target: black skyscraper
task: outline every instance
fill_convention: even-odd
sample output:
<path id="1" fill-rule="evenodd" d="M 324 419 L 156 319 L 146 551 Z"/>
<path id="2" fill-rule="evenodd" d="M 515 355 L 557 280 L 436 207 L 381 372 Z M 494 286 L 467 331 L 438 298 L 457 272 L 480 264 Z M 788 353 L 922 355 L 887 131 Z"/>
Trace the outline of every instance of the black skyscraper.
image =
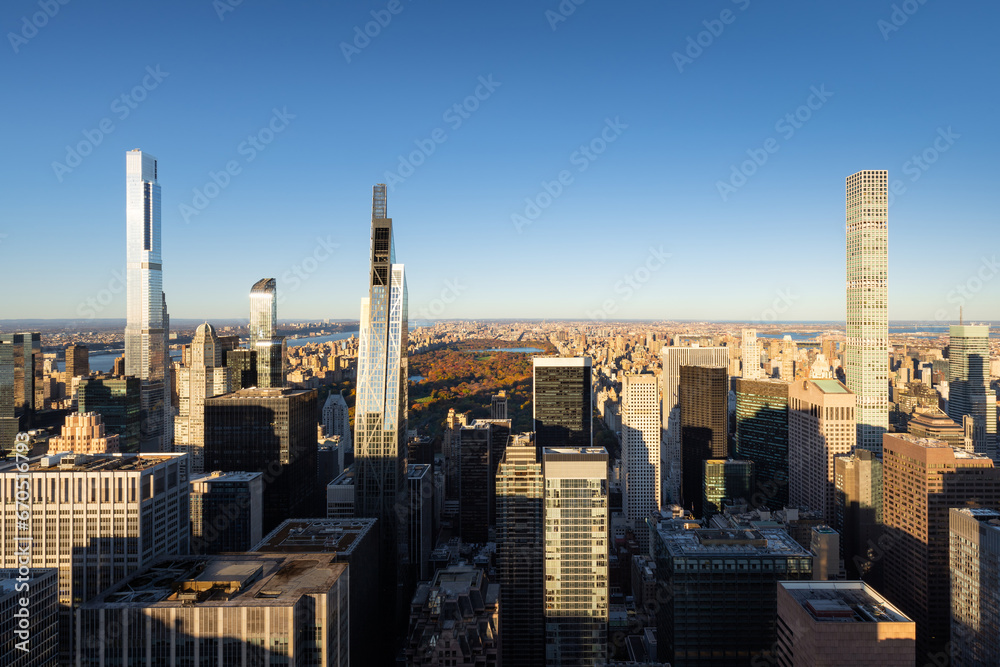
<path id="1" fill-rule="evenodd" d="M 591 357 L 534 357 L 534 426 L 537 447 L 592 446 L 592 410 Z"/>

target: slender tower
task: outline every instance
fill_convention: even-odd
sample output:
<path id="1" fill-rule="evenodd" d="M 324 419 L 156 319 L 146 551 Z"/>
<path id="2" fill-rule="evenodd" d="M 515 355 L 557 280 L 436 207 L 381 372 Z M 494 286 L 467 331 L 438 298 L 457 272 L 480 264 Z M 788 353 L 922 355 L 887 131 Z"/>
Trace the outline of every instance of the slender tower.
<path id="1" fill-rule="evenodd" d="M 284 336 L 277 336 L 277 299 L 275 278 L 258 280 L 253 286 L 250 293 L 250 348 L 256 352 L 257 383 L 259 388 L 279 388 L 284 386 L 286 375 L 286 342 Z"/>
<path id="2" fill-rule="evenodd" d="M 384 600 L 398 607 L 394 598 L 401 543 L 398 533 L 397 506 L 406 507 L 399 495 L 404 490 L 406 440 L 408 411 L 407 368 L 408 325 L 407 292 L 403 265 L 395 263 L 392 222 L 386 212 L 386 185 L 381 184 L 374 186 L 371 229 L 369 295 L 361 303 L 355 427 L 355 512 L 358 517 L 376 517 L 379 521 L 383 542 L 381 575 Z"/>
<path id="3" fill-rule="evenodd" d="M 869 170 L 855 173 L 846 179 L 847 277 L 846 334 L 845 369 L 848 388 L 857 396 L 857 446 L 882 455 L 882 434 L 888 430 L 888 360 L 889 356 L 887 302 L 887 223 L 888 203 L 887 170 Z"/>
<path id="4" fill-rule="evenodd" d="M 126 153 L 127 300 L 127 321 L 124 336 L 125 374 L 141 379 L 140 449 L 145 452 L 168 451 L 171 447 L 168 423 L 172 416 L 167 379 L 168 359 L 168 329 L 165 297 L 162 291 L 161 244 L 161 207 L 160 186 L 157 179 L 157 159 L 149 154 L 135 149 Z"/>

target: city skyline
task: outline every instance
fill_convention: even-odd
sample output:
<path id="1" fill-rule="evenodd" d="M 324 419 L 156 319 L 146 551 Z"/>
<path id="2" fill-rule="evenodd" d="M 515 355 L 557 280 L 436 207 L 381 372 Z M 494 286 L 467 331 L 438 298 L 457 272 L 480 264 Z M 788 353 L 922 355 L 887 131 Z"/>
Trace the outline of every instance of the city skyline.
<path id="1" fill-rule="evenodd" d="M 374 182 L 389 182 L 399 214 L 414 222 L 399 240 L 413 250 L 411 304 L 415 317 L 527 317 L 660 319 L 759 318 L 778 298 L 789 320 L 843 319 L 839 179 L 862 169 L 887 169 L 900 194 L 894 194 L 889 315 L 891 319 L 956 320 L 960 299 L 971 319 L 998 319 L 999 284 L 992 253 L 936 255 L 926 236 L 943 227 L 970 239 L 990 232 L 998 195 L 989 186 L 992 122 L 973 82 L 986 76 L 985 21 L 969 23 L 964 12 L 923 5 L 899 27 L 891 23 L 892 7 L 856 2 L 837 7 L 777 8 L 742 0 L 714 7 L 629 8 L 588 5 L 556 20 L 532 2 L 480 9 L 474 18 L 445 5 L 401 11 L 357 54 L 346 48 L 381 5 L 311 9 L 307 19 L 292 12 L 242 5 L 223 12 L 192 3 L 116 12 L 116 26 L 105 25 L 108 8 L 62 11 L 28 41 L 8 51 L 11 83 L 38 94 L 10 117 L 22 130 L 10 139 L 9 219 L 48 225 L 47 250 L 69 258 L 36 284 L 47 300 L 12 294 L 3 315 L 23 317 L 94 317 L 124 314 L 124 294 L 91 308 L 86 300 L 117 284 L 124 267 L 112 251 L 118 244 L 120 190 L 114 175 L 118 152 L 138 146 L 157 154 L 164 164 L 164 259 L 173 269 L 164 277 L 176 318 L 238 317 L 243 286 L 260 276 L 220 267 L 210 256 L 223 243 L 278 280 L 290 318 L 350 317 L 353 293 L 362 289 L 357 252 L 366 240 L 353 225 L 366 204 L 354 194 Z M 628 219 L 633 243 L 602 247 L 596 265 L 560 266 L 566 280 L 547 281 L 549 299 L 521 298 L 554 269 L 542 268 L 547 245 L 557 242 L 569 253 L 585 253 L 621 219 Z M 508 294 L 497 294 L 490 276 L 419 258 L 446 255 L 485 238 L 509 262 Z M 712 244 L 712 261 L 721 265 L 771 258 L 793 229 L 803 252 L 782 252 L 779 265 L 747 271 L 721 269 L 683 290 L 670 289 L 709 259 L 704 229 L 731 241 Z M 537 200 L 565 168 L 574 180 L 530 224 L 517 228 L 510 217 L 526 214 L 525 198 Z M 196 47 L 188 53 L 137 28 L 152 23 L 184 28 Z M 31 246 L 30 225 L 10 224 L 1 229 L 3 251 L 23 254 Z M 257 52 L 248 47 L 264 27 L 289 42 L 288 49 Z M 54 83 L 75 101 L 70 112 L 61 97 L 38 87 L 54 61 L 65 65 Z M 0 18 L 13 35 L 34 4 L 12 3 Z M 579 145 L 607 142 L 583 172 L 570 160 Z M 448 71 L 407 82 L 391 69 L 404 56 L 423 72 Z M 595 42 L 636 60 L 634 72 L 611 67 Z M 422 145 L 434 147 L 404 179 L 399 164 Z M 458 65 L 442 49 L 424 48 L 438 36 L 468 56 Z M 199 286 L 204 278 L 232 297 L 214 304 Z M 109 57 L 88 54 L 80 35 L 106 42 Z M 401 94 L 409 100 L 411 114 L 387 112 Z M 244 90 L 232 96 L 216 85 L 220 74 Z M 345 94 L 366 101 L 355 109 L 331 102 Z M 80 73 L 97 68 L 108 74 L 101 86 Z M 961 76 L 927 80 L 927 71 L 962 72 Z M 504 55 L 510 42 L 524 43 L 524 55 Z M 731 168 L 754 172 L 742 186 Z M 769 137 L 778 143 L 773 154 L 763 148 Z M 322 204 L 306 193 L 323 188 Z M 922 276 L 930 261 L 935 279 Z M 105 117 L 114 131 L 99 130 Z"/>

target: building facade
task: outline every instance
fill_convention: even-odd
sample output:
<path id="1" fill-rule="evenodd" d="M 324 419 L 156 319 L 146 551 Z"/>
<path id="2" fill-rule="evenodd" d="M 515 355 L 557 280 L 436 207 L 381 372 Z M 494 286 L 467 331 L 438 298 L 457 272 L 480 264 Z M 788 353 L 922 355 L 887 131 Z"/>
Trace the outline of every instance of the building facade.
<path id="1" fill-rule="evenodd" d="M 729 457 L 728 427 L 728 372 L 725 368 L 701 366 L 681 366 L 679 389 L 680 408 L 682 475 L 681 495 L 685 509 L 693 509 L 696 516 L 701 517 L 704 486 L 704 460 Z"/>
<path id="2" fill-rule="evenodd" d="M 192 554 L 202 554 L 247 551 L 260 542 L 262 536 L 263 514 L 263 475 L 259 472 L 238 472 L 226 473 L 218 471 L 190 477 L 191 492 L 190 509 L 192 537 Z"/>
<path id="3" fill-rule="evenodd" d="M 138 378 L 130 377 L 115 378 L 103 376 L 85 378 L 80 381 L 77 393 L 79 414 L 96 413 L 100 415 L 107 434 L 119 436 L 119 448 L 124 453 L 138 453 L 141 441 L 141 382 Z"/>
<path id="4" fill-rule="evenodd" d="M 869 555 L 869 550 L 876 546 L 881 535 L 882 509 L 882 460 L 869 450 L 856 449 L 853 455 L 837 455 L 834 462 L 835 494 L 835 508 L 832 526 L 840 532 L 843 539 L 843 551 L 847 575 L 851 578 L 861 578 L 880 585 L 880 562 Z"/>
<path id="5" fill-rule="evenodd" d="M 536 445 L 540 448 L 552 446 L 579 446 L 588 447 L 592 445 L 592 361 L 590 357 L 546 357 L 534 356 L 533 361 L 533 416 Z"/>
<path id="6" fill-rule="evenodd" d="M 760 350 L 757 341 L 756 329 L 743 329 L 741 339 L 742 378 L 746 380 L 756 380 L 761 378 Z"/>
<path id="7" fill-rule="evenodd" d="M 262 388 L 284 388 L 287 374 L 287 351 L 285 338 L 277 335 L 277 296 L 275 278 L 258 280 L 252 287 L 250 294 L 250 347 L 255 353 L 257 387 Z"/>
<path id="8" fill-rule="evenodd" d="M 58 667 L 58 571 L 53 568 L 33 568 L 26 576 L 20 573 L 18 568 L 0 570 L 0 636 L 4 637 L 0 645 L 0 663 L 6 667 Z M 22 620 L 28 624 L 26 629 L 22 624 Z"/>
<path id="9" fill-rule="evenodd" d="M 888 429 L 888 375 L 889 353 L 888 324 L 888 172 L 883 170 L 863 170 L 846 178 L 846 257 L 847 261 L 845 367 L 846 385 L 856 397 L 857 446 L 881 454 L 882 436 Z"/>
<path id="10" fill-rule="evenodd" d="M 739 458 L 753 461 L 757 477 L 754 506 L 763 504 L 774 510 L 783 509 L 788 503 L 788 397 L 789 383 L 775 379 L 754 379 L 735 379 L 736 411 L 736 429 L 734 435 L 735 453 Z"/>
<path id="11" fill-rule="evenodd" d="M 974 450 L 998 461 L 997 440 L 997 410 L 996 393 L 991 387 L 989 325 L 950 325 L 950 332 L 948 374 L 948 416 L 960 425 L 964 416 L 970 415 L 981 434 L 974 442 Z"/>
<path id="12" fill-rule="evenodd" d="M 52 437 L 49 441 L 48 455 L 64 452 L 83 454 L 120 453 L 120 435 L 106 433 L 102 417 L 98 412 L 90 413 L 71 413 L 67 416 L 59 436 Z"/>
<path id="13" fill-rule="evenodd" d="M 228 393 L 231 387 L 230 369 L 222 364 L 222 349 L 214 329 L 210 324 L 204 323 L 197 328 L 191 344 L 189 363 L 177 370 L 178 414 L 175 419 L 174 438 L 174 451 L 188 453 L 192 474 L 204 473 L 205 421 L 205 400 L 209 398 Z"/>
<path id="14" fill-rule="evenodd" d="M 952 664 L 958 667 L 1000 664 L 1000 511 L 988 508 L 951 508 L 949 512 L 949 567 L 950 571 Z"/>
<path id="15" fill-rule="evenodd" d="M 623 513 L 629 526 L 634 532 L 643 551 L 649 551 L 649 537 L 645 518 L 659 511 L 662 499 L 660 443 L 661 435 L 659 384 L 655 375 L 626 375 L 622 381 L 622 419 L 621 436 L 622 458 Z"/>

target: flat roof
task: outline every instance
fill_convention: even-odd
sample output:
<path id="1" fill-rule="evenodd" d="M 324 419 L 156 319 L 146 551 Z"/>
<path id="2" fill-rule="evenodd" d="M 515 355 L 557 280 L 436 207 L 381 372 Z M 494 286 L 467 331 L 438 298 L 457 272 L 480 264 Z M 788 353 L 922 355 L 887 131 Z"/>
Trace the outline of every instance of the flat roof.
<path id="1" fill-rule="evenodd" d="M 843 394 L 851 393 L 839 380 L 831 379 L 811 379 L 809 381 L 816 385 L 821 390 L 825 393 L 836 394 L 836 393 Z"/>
<path id="2" fill-rule="evenodd" d="M 592 366 L 592 360 L 590 356 L 576 357 L 547 357 L 533 356 L 533 362 L 534 366 L 549 367 L 588 367 Z"/>
<path id="3" fill-rule="evenodd" d="M 671 555 L 676 557 L 716 555 L 723 556 L 758 556 L 813 557 L 812 553 L 797 542 L 782 528 L 763 527 L 759 529 L 700 529 L 666 530 L 662 529 L 658 531 Z"/>
<path id="4" fill-rule="evenodd" d="M 332 519 L 287 519 L 251 550 L 255 552 L 280 553 L 334 553 L 348 558 L 365 535 L 372 531 L 377 520 L 373 518 Z"/>
<path id="5" fill-rule="evenodd" d="M 189 482 L 193 484 L 199 482 L 207 483 L 218 482 L 248 482 L 258 478 L 262 477 L 263 473 L 259 472 L 247 472 L 237 471 L 231 472 L 213 471 L 213 472 L 198 475 L 190 478 Z"/>
<path id="6" fill-rule="evenodd" d="M 778 584 L 817 622 L 854 623 L 913 623 L 913 621 L 863 581 L 783 581 Z"/>
<path id="7" fill-rule="evenodd" d="M 37 473 L 91 472 L 117 471 L 128 472 L 143 471 L 175 460 L 188 455 L 185 453 L 141 454 L 130 453 L 102 454 L 85 454 L 62 453 L 53 455 L 45 455 L 29 459 L 28 464 L 30 472 Z M 0 463 L 0 473 L 16 471 L 15 462 L 11 460 L 5 464 Z M 73 465 L 61 463 L 65 457 L 73 460 Z"/>

